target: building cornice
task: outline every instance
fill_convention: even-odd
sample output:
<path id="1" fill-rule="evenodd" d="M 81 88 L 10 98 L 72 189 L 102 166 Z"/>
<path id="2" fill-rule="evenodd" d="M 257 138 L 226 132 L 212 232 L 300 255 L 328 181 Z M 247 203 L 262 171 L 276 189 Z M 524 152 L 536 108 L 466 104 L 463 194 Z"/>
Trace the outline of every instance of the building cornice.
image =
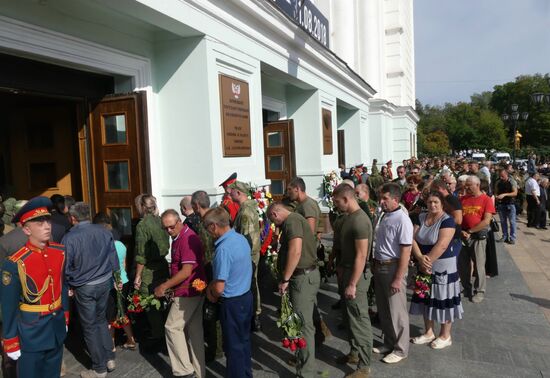
<path id="1" fill-rule="evenodd" d="M 420 119 L 414 108 L 410 106 L 400 106 L 402 107 L 397 107 L 397 108 L 394 114 L 395 117 L 406 117 L 410 119 L 414 122 L 417 123 Z"/>
<path id="2" fill-rule="evenodd" d="M 360 101 L 365 101 L 373 97 L 376 91 L 333 52 L 323 46 L 292 21 L 288 16 L 281 12 L 268 1 L 262 0 L 231 1 L 230 4 L 237 7 L 249 17 L 246 27 L 232 18 L 225 17 L 225 13 L 220 11 L 220 2 L 197 0 L 186 0 L 186 4 L 195 8 L 202 13 L 214 19 L 218 22 L 251 40 L 288 61 L 292 62 L 333 85 L 348 93 L 353 94 Z M 244 51 L 253 57 L 253 52 Z M 253 24 L 252 20 L 260 21 Z M 206 29 L 204 34 L 209 34 Z"/>
<path id="3" fill-rule="evenodd" d="M 391 115 L 393 115 L 395 111 L 397 108 L 397 106 L 390 102 L 384 99 L 372 99 L 370 100 L 369 101 L 369 113 L 383 113 Z"/>

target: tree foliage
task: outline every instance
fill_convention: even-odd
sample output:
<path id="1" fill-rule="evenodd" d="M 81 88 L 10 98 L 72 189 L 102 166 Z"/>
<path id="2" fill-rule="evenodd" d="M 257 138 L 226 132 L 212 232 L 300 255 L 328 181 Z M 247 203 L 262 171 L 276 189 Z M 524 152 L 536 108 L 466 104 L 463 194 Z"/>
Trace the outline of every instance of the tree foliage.
<path id="1" fill-rule="evenodd" d="M 450 149 L 449 140 L 446 134 L 442 130 L 438 130 L 427 135 L 424 141 L 424 153 L 431 155 L 447 155 Z"/>
<path id="2" fill-rule="evenodd" d="M 502 122 L 501 114 L 511 112 L 510 108 L 513 103 L 519 104 L 519 112 L 529 112 L 529 117 L 527 121 L 518 121 L 518 130 L 523 136 L 521 143 L 523 147 L 535 150 L 550 145 L 550 105 L 535 105 L 531 99 L 531 94 L 535 92 L 550 93 L 550 84 L 548 80 L 548 74 L 544 76 L 538 74 L 531 76 L 519 76 L 515 81 L 495 86 L 493 92 L 474 93 L 470 98 L 470 102 L 462 102 L 455 104 L 448 103 L 443 106 L 436 106 L 424 105 L 417 101 L 417 112 L 420 117 L 417 130 L 419 151 L 424 154 L 435 155 L 445 154 L 444 148 L 455 151 L 473 149 L 486 149 L 509 150 L 513 149 L 513 121 Z"/>

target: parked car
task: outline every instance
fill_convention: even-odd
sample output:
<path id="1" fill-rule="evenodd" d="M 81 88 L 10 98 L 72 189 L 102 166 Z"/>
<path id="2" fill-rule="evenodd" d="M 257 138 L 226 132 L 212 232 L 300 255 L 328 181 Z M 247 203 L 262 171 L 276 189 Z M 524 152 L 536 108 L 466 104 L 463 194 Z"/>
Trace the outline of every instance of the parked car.
<path id="1" fill-rule="evenodd" d="M 481 162 L 485 160 L 486 160 L 486 155 L 484 153 L 474 152 L 473 154 L 472 152 L 471 159 L 473 160 L 477 160 L 475 161 Z"/>
<path id="2" fill-rule="evenodd" d="M 515 166 L 516 169 L 521 170 L 527 171 L 528 160 L 526 159 L 516 159 Z"/>
<path id="3" fill-rule="evenodd" d="M 506 152 L 495 152 L 491 157 L 491 161 L 496 162 L 500 162 L 504 161 L 505 163 L 509 163 L 511 160 L 510 154 Z"/>

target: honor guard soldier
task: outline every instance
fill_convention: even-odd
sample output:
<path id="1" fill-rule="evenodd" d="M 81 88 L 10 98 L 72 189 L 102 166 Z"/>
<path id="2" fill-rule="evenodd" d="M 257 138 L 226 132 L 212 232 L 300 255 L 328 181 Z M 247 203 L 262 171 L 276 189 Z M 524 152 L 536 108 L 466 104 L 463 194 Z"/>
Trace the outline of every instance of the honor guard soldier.
<path id="1" fill-rule="evenodd" d="M 231 199 L 230 193 L 231 195 L 231 189 L 227 187 L 237 181 L 237 173 L 235 172 L 228 177 L 225 181 L 220 184 L 224 189 L 225 193 L 223 197 L 221 207 L 228 211 L 230 215 L 231 223 L 234 222 L 240 207 L 240 205 Z"/>
<path id="2" fill-rule="evenodd" d="M 2 315 L 3 319 L 2 340 L 3 347 L 9 358 L 17 361 L 18 377 L 26 378 L 39 377 L 59 377 L 62 363 L 63 346 L 66 335 L 66 326 L 68 322 L 68 291 L 64 279 L 64 269 L 65 253 L 62 245 L 49 242 L 51 234 L 50 209 L 53 203 L 46 197 L 37 197 L 32 199 L 14 216 L 13 223 L 21 222 L 24 233 L 28 236 L 27 244 L 5 260 L 2 267 Z"/>

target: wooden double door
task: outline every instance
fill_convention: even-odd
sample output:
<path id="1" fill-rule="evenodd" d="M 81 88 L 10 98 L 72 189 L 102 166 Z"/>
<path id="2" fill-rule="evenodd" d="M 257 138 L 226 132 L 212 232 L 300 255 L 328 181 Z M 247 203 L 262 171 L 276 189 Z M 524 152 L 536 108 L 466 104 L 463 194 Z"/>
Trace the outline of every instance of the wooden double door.
<path id="1" fill-rule="evenodd" d="M 132 235 L 132 219 L 138 217 L 134 203 L 135 199 L 139 194 L 150 190 L 149 169 L 147 154 L 146 131 L 146 103 L 144 91 L 123 95 L 112 95 L 90 104 L 89 111 L 90 147 L 89 182 L 89 187 L 92 188 L 96 211 L 106 212 L 111 216 L 113 227 L 119 231 L 122 236 Z"/>
<path id="2" fill-rule="evenodd" d="M 291 179 L 296 176 L 294 138 L 294 129 L 292 120 L 287 120 L 283 121 L 269 122 L 264 124 L 264 154 L 266 178 L 271 180 L 270 190 L 275 200 L 281 200 L 285 193 L 287 186 Z"/>

